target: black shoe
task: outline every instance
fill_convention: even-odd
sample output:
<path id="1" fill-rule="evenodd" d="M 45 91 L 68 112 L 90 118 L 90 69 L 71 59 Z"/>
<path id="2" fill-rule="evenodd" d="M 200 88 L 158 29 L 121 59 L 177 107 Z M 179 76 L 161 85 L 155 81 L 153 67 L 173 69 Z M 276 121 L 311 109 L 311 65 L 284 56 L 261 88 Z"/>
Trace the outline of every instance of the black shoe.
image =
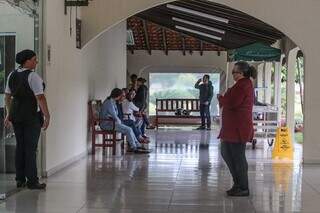
<path id="1" fill-rule="evenodd" d="M 136 150 L 129 148 L 128 148 L 126 152 L 128 153 L 132 153 Z"/>
<path id="2" fill-rule="evenodd" d="M 22 188 L 26 187 L 26 182 L 24 181 L 17 181 L 16 184 L 17 188 Z"/>
<path id="3" fill-rule="evenodd" d="M 232 188 L 226 191 L 227 195 L 233 194 L 233 193 L 239 189 L 239 187 L 237 186 L 232 186 Z"/>
<path id="4" fill-rule="evenodd" d="M 196 128 L 196 130 L 203 130 L 207 129 L 203 126 L 199 126 L 201 127 Z"/>
<path id="5" fill-rule="evenodd" d="M 232 191 L 228 193 L 228 196 L 239 197 L 246 197 L 250 195 L 249 191 L 248 189 L 244 190 L 238 188 L 237 190 Z"/>
<path id="6" fill-rule="evenodd" d="M 151 152 L 148 150 L 137 149 L 133 152 L 136 154 L 148 154 Z"/>
<path id="7" fill-rule="evenodd" d="M 207 127 L 206 130 L 211 130 L 211 127 Z"/>
<path id="8" fill-rule="evenodd" d="M 28 189 L 35 190 L 44 190 L 46 188 L 46 184 L 44 183 L 38 183 L 40 182 L 33 184 L 27 184 Z"/>
<path id="9" fill-rule="evenodd" d="M 200 144 L 199 147 L 201 149 L 208 149 L 209 148 L 209 144 Z"/>

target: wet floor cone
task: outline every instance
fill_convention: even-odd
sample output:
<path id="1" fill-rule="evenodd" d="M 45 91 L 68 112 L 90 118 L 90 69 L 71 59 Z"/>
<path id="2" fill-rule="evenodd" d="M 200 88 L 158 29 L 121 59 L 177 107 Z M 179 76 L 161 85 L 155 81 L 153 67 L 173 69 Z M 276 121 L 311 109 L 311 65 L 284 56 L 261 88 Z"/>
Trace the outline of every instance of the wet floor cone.
<path id="1" fill-rule="evenodd" d="M 275 143 L 272 154 L 272 158 L 275 159 L 288 159 L 292 160 L 293 158 L 293 144 L 292 144 L 290 132 L 288 127 L 278 127 L 276 133 L 276 138 Z"/>

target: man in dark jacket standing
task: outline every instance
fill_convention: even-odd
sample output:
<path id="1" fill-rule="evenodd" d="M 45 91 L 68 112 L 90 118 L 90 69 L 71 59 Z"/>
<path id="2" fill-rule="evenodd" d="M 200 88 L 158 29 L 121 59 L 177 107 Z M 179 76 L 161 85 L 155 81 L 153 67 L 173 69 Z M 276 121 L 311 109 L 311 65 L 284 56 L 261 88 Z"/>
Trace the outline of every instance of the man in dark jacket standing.
<path id="1" fill-rule="evenodd" d="M 200 96 L 199 94 L 200 104 L 200 110 L 201 122 L 201 126 L 196 129 L 202 130 L 206 129 L 207 126 L 207 130 L 211 130 L 211 124 L 210 109 L 210 105 L 213 95 L 213 89 L 212 82 L 208 80 L 210 79 L 209 75 L 204 75 L 201 84 L 201 79 L 198 80 L 195 85 L 195 88 L 200 90 Z M 206 126 L 205 124 L 205 120 L 207 120 Z"/>

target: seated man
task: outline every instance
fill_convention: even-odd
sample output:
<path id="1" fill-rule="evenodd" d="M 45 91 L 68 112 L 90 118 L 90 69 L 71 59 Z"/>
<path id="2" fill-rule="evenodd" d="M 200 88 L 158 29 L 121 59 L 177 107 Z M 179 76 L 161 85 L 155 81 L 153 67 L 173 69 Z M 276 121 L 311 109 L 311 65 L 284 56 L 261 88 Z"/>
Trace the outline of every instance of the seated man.
<path id="1" fill-rule="evenodd" d="M 124 124 L 132 129 L 136 137 L 140 143 L 149 143 L 149 140 L 143 137 L 141 132 L 139 128 L 139 124 L 136 123 L 135 120 L 132 119 L 132 116 L 129 115 L 131 114 L 127 112 L 126 111 L 124 115 L 123 109 L 123 103 L 125 100 L 125 95 L 124 90 L 122 96 L 118 101 L 117 103 L 118 115 L 118 116 L 123 123 Z M 126 114 L 128 115 L 125 116 L 125 114 Z"/>
<path id="2" fill-rule="evenodd" d="M 149 151 L 142 147 L 142 146 L 136 138 L 131 128 L 123 124 L 119 117 L 118 116 L 118 110 L 116 105 L 116 101 L 120 100 L 123 94 L 121 89 L 117 88 L 113 89 L 110 95 L 103 103 L 100 113 L 100 118 L 103 119 L 112 118 L 115 122 L 115 130 L 124 134 L 125 134 L 128 140 L 128 143 L 130 147 L 130 151 L 132 151 L 135 153 L 149 153 Z M 113 121 L 109 120 L 105 120 L 100 123 L 100 127 L 105 130 L 111 130 L 113 127 Z"/>

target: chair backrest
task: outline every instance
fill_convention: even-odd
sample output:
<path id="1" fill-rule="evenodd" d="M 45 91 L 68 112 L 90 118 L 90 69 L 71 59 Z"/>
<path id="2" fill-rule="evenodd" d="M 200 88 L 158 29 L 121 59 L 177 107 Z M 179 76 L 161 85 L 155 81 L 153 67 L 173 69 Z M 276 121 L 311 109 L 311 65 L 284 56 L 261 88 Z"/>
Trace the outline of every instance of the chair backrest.
<path id="1" fill-rule="evenodd" d="M 100 100 L 91 100 L 88 102 L 89 116 L 89 122 L 90 126 L 94 126 L 98 124 L 99 118 L 99 113 L 102 105 L 102 101 Z"/>
<path id="2" fill-rule="evenodd" d="M 200 111 L 200 100 L 198 99 L 186 99 L 188 98 L 182 99 L 156 99 L 156 111 L 162 112 L 160 111 L 169 112 L 174 112 L 179 108 L 187 110 L 192 112 L 196 112 Z"/>

